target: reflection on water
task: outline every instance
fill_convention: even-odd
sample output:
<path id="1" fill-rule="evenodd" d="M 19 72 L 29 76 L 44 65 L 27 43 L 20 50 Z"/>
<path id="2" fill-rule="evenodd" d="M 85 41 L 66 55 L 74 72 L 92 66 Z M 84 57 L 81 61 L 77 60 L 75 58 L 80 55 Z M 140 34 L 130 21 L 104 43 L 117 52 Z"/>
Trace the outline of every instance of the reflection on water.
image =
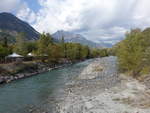
<path id="1" fill-rule="evenodd" d="M 51 111 L 51 110 L 55 104 L 54 105 L 54 100 L 61 97 L 62 94 L 63 96 L 63 88 L 66 82 L 70 80 L 81 72 L 83 68 L 89 64 L 92 60 L 89 60 L 73 65 L 67 67 L 52 71 L 28 78 L 16 81 L 13 82 L 8 84 L 2 85 L 0 87 L 0 113 L 29 113 L 29 110 L 31 113 L 31 109 L 36 111 L 38 109 L 43 109 L 47 111 Z"/>

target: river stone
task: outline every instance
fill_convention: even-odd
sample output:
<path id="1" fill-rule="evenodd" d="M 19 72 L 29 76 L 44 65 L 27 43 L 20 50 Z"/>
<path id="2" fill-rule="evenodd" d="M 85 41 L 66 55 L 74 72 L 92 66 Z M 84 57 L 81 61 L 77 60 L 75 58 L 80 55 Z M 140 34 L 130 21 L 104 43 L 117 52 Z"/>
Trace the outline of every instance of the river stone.
<path id="1" fill-rule="evenodd" d="M 99 77 L 99 72 L 103 71 L 104 69 L 101 65 L 101 64 L 97 62 L 92 62 L 94 63 L 89 64 L 81 73 L 78 78 L 81 79 L 93 79 L 97 77 L 98 75 Z"/>
<path id="2" fill-rule="evenodd" d="M 87 109 L 90 109 L 94 106 L 89 102 L 85 102 L 85 105 Z"/>
<path id="3" fill-rule="evenodd" d="M 83 70 L 79 76 L 81 78 L 76 80 L 77 82 L 72 87 L 73 92 L 71 93 L 66 92 L 66 97 L 64 97 L 64 101 L 60 102 L 60 106 L 58 112 L 59 113 L 150 113 L 150 92 L 147 92 L 147 90 L 143 84 L 139 83 L 137 80 L 133 79 L 128 76 L 126 76 L 122 78 L 120 74 L 117 73 L 116 60 L 118 60 L 113 57 L 108 57 L 98 60 L 96 59 L 97 64 L 104 67 L 102 71 L 93 71 L 93 68 L 96 64 L 92 62 L 88 67 Z M 94 77 L 92 78 L 97 77 L 95 79 L 89 80 L 88 79 Z M 81 79 L 86 79 L 84 80 L 79 80 Z M 97 75 L 94 73 L 98 73 Z M 105 90 L 102 89 L 105 88 Z"/>

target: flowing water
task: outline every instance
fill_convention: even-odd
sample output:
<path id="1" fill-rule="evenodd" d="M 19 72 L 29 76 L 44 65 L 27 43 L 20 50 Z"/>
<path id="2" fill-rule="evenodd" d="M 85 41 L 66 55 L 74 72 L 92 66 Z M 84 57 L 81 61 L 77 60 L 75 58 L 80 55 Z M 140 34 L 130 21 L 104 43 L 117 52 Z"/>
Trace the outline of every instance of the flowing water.
<path id="1" fill-rule="evenodd" d="M 65 85 L 65 83 L 71 80 L 75 77 L 80 74 L 80 73 L 89 63 L 93 61 L 92 59 L 86 61 L 69 66 L 59 69 L 50 71 L 39 75 L 24 79 L 12 82 L 13 83 L 5 84 L 0 86 L 0 113 L 28 113 L 36 111 L 37 109 L 49 112 L 51 112 L 53 108 L 55 105 L 54 103 L 56 102 L 57 98 L 61 98 L 61 95 L 63 95 L 63 88 Z"/>

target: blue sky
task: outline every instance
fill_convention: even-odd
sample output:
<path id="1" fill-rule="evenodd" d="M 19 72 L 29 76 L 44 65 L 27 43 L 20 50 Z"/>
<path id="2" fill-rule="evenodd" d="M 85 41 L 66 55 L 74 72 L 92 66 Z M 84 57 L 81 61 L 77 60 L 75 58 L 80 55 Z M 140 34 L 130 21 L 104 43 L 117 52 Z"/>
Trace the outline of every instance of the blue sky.
<path id="1" fill-rule="evenodd" d="M 40 8 L 42 8 L 39 3 L 38 0 L 21 0 L 22 2 L 26 2 L 28 4 L 29 8 L 33 10 L 34 12 L 38 12 Z"/>
<path id="2" fill-rule="evenodd" d="M 115 43 L 119 41 L 124 38 L 124 34 L 131 29 L 135 28 L 139 28 L 143 29 L 147 27 L 150 27 L 150 0 L 1 0 L 0 7 L 0 12 L 9 12 L 14 14 L 19 18 L 27 22 L 34 27 L 37 31 L 42 32 L 46 32 L 53 33 L 57 31 L 58 30 L 62 30 L 76 32 L 81 34 L 87 38 L 88 39 L 96 42 L 103 41 L 101 42 L 111 43 Z"/>

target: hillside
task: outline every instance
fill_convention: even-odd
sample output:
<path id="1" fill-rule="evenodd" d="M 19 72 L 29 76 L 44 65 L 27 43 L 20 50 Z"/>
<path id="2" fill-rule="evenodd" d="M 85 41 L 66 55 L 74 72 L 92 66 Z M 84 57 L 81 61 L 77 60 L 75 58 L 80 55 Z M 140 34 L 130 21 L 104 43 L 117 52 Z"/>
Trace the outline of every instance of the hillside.
<path id="1" fill-rule="evenodd" d="M 21 32 L 25 33 L 26 36 L 25 36 L 27 40 L 37 40 L 39 36 L 39 33 L 32 27 L 27 23 L 21 20 L 15 16 L 9 13 L 0 13 L 0 38 L 1 38 L 5 35 L 9 36 L 8 38 L 12 38 L 16 36 L 17 34 Z M 11 40 L 13 39 L 9 39 Z"/>

